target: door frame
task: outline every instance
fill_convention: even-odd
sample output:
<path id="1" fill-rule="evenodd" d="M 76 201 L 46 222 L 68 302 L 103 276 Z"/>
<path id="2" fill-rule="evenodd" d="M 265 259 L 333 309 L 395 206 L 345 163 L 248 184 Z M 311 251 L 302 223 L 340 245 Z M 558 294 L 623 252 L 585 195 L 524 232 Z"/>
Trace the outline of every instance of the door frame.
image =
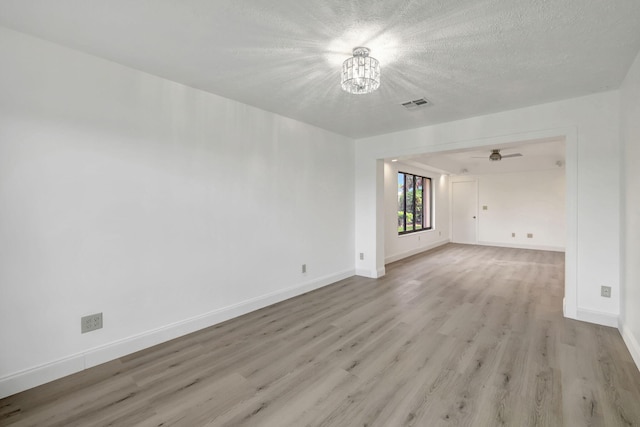
<path id="1" fill-rule="evenodd" d="M 481 124 L 473 135 L 447 127 L 435 129 L 427 127 L 406 132 L 411 136 L 408 144 L 393 136 L 393 144 L 380 143 L 374 138 L 375 143 L 356 145 L 356 207 L 355 244 L 354 261 L 356 265 L 356 274 L 364 277 L 379 278 L 385 275 L 384 256 L 384 159 L 392 159 L 432 153 L 482 148 L 488 149 L 496 145 L 518 143 L 549 138 L 564 138 L 566 154 L 566 214 L 567 228 L 565 258 L 565 291 L 563 309 L 565 317 L 575 319 L 584 316 L 578 316 L 578 170 L 578 127 L 574 125 L 557 125 L 556 120 L 542 122 L 546 124 L 553 122 L 553 125 L 532 128 L 526 118 L 505 129 L 501 122 L 497 123 L 485 118 L 474 118 Z M 364 260 L 358 260 L 358 252 L 367 251 L 375 255 Z M 411 143 L 416 133 L 424 136 L 419 143 Z"/>
<path id="2" fill-rule="evenodd" d="M 453 220 L 453 183 L 468 182 L 474 183 L 475 197 L 475 217 L 474 242 L 470 244 L 478 244 L 478 232 L 479 228 L 478 224 L 479 220 L 479 186 L 477 178 L 462 177 L 458 177 L 459 179 L 455 177 L 450 177 L 452 178 L 449 183 L 449 193 L 451 196 L 449 199 L 449 218 L 451 242 L 456 243 L 453 239 L 453 229 L 454 225 Z"/>

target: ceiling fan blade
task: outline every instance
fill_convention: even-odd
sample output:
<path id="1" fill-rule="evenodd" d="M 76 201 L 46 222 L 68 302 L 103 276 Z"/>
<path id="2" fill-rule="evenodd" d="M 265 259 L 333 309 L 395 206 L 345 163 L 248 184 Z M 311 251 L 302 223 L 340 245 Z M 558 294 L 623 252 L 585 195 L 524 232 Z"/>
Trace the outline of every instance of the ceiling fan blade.
<path id="1" fill-rule="evenodd" d="M 520 153 L 514 153 L 516 154 L 502 155 L 502 158 L 520 157 L 522 157 L 522 154 Z"/>
<path id="2" fill-rule="evenodd" d="M 488 157 L 486 156 L 473 156 L 469 158 L 478 158 L 485 159 Z"/>

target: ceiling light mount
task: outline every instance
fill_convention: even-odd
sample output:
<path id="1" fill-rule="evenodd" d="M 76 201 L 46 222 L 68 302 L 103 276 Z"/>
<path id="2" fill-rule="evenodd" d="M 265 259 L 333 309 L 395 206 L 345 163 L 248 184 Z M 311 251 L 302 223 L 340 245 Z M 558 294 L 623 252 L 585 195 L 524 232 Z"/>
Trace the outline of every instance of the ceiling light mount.
<path id="1" fill-rule="evenodd" d="M 490 161 L 499 161 L 502 159 L 502 155 L 500 154 L 500 150 L 494 149 L 490 155 L 489 158 Z"/>
<path id="2" fill-rule="evenodd" d="M 341 82 L 342 89 L 349 93 L 356 94 L 368 94 L 378 89 L 380 85 L 380 66 L 378 60 L 369 56 L 370 50 L 365 47 L 357 47 L 353 49 L 353 57 L 345 60 L 342 67 Z"/>

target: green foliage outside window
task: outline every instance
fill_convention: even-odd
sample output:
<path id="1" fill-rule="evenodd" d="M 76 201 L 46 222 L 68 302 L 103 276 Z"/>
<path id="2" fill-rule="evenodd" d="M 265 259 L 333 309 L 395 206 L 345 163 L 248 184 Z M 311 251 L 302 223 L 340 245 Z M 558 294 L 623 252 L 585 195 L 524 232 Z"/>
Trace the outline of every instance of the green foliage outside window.
<path id="1" fill-rule="evenodd" d="M 400 172 L 398 174 L 398 219 L 397 228 L 399 234 L 403 234 L 427 229 L 431 229 L 431 179 L 426 177 Z"/>

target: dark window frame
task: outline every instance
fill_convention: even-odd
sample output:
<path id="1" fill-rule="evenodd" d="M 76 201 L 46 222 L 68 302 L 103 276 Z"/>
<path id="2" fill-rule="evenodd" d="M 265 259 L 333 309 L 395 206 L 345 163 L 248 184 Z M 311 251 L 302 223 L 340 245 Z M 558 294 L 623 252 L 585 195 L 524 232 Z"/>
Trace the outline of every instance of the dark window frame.
<path id="1" fill-rule="evenodd" d="M 402 212 L 403 223 L 397 225 L 398 235 L 404 235 L 419 232 L 433 230 L 433 180 L 428 177 L 418 175 L 413 173 L 398 171 L 398 182 L 401 174 L 403 177 L 404 187 L 403 194 L 404 198 L 401 210 L 400 199 L 397 207 L 398 213 Z M 412 225 L 413 229 L 407 230 L 407 196 L 409 193 L 407 186 L 407 175 L 412 176 L 413 180 L 411 188 L 411 192 L 412 196 L 411 205 L 414 211 L 411 217 L 415 218 L 417 190 L 419 180 L 422 180 L 422 221 L 420 229 L 416 229 L 414 220 Z M 428 201 L 428 209 L 424 209 L 425 201 Z M 425 191 L 425 185 L 428 180 L 428 191 Z M 402 224 L 402 231 L 399 229 Z M 429 226 L 424 225 L 428 222 Z"/>

